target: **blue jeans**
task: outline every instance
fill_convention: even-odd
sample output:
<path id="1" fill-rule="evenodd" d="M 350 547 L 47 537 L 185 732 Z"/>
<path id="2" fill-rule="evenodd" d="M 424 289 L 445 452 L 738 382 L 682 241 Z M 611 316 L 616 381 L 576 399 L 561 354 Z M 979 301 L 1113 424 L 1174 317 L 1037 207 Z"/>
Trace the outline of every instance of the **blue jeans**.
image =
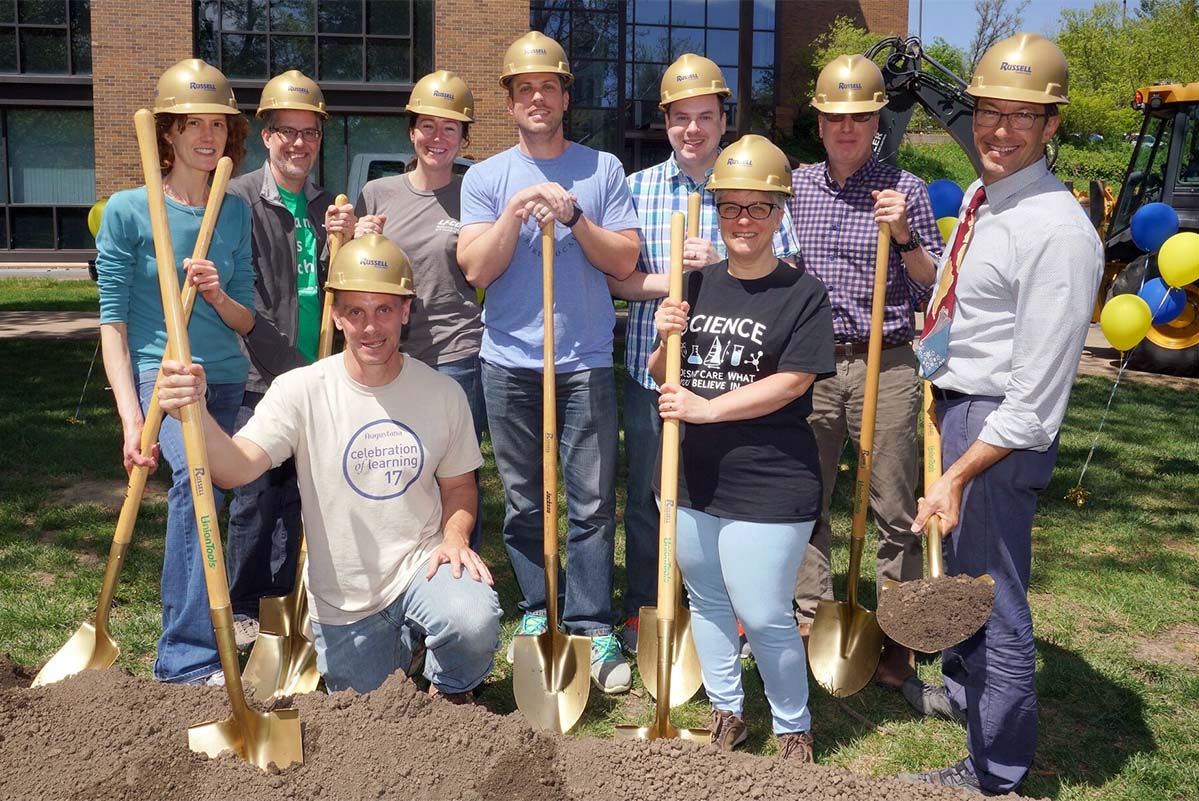
<path id="1" fill-rule="evenodd" d="M 983 788 L 995 792 L 1015 792 L 1027 775 L 1035 753 L 1038 736 L 1038 704 L 1035 685 L 1035 647 L 1032 616 L 1027 597 L 1031 564 L 1031 531 L 1039 494 L 1050 481 L 1059 446 L 1056 440 L 1046 452 L 1015 450 L 972 479 L 962 493 L 959 523 L 945 544 L 945 574 L 991 575 L 995 582 L 993 611 L 983 628 L 969 639 L 942 652 L 944 682 L 955 707 L 967 715 L 968 764 Z M 951 466 L 977 438 L 987 418 L 1003 399 L 974 396 L 936 404 L 942 439 L 942 456 L 945 469 Z"/>
<path id="2" fill-rule="evenodd" d="M 293 589 L 302 534 L 300 499 L 294 459 L 289 459 L 278 467 L 270 469 L 254 481 L 231 490 L 225 554 L 230 594 L 234 613 L 258 618 L 259 603 L 262 598 L 287 595 Z M 263 394 L 247 391 L 236 416 L 235 430 L 240 430 L 252 416 Z"/>
<path id="3" fill-rule="evenodd" d="M 779 734 L 809 731 L 811 724 L 808 700 L 806 652 L 792 614 L 792 596 L 795 582 L 815 521 L 792 523 L 755 523 L 726 519 L 679 507 L 677 519 L 677 560 L 690 600 L 693 633 L 707 695 L 715 709 L 742 715 L 744 706 L 738 626 L 740 620 L 758 666 L 772 713 L 773 732 Z"/>
<path id="4" fill-rule="evenodd" d="M 565 484 L 568 518 L 566 573 L 562 623 L 568 631 L 592 637 L 612 632 L 613 618 L 611 600 L 614 562 L 615 482 L 617 455 L 617 412 L 614 375 L 611 367 L 556 375 L 559 454 Z M 497 467 L 505 489 L 504 541 L 523 597 L 519 607 L 525 612 L 545 609 L 542 507 L 542 374 L 536 370 L 503 368 L 483 362 L 482 373 L 490 431 Z"/>
<path id="5" fill-rule="evenodd" d="M 168 416 L 164 418 L 159 435 L 160 457 L 170 465 L 172 472 L 172 485 L 168 493 L 168 509 L 161 583 L 162 617 L 162 634 L 158 643 L 154 674 L 157 680 L 178 683 L 200 679 L 219 670 L 220 666 L 209 609 L 207 589 L 195 521 L 189 474 L 180 421 Z M 211 415 L 226 432 L 230 433 L 244 392 L 244 384 L 210 384 L 207 389 L 206 404 Z M 145 371 L 138 376 L 139 399 L 144 414 L 149 404 L 157 377 L 157 371 Z M 214 485 L 214 500 L 218 511 L 223 504 L 224 493 Z"/>
<path id="6" fill-rule="evenodd" d="M 462 388 L 467 398 L 477 439 L 481 445 L 486 418 L 485 403 L 483 394 L 480 361 L 477 355 L 453 362 L 436 365 L 437 371 L 454 379 Z M 480 472 L 475 471 L 478 494 L 475 525 L 470 537 L 470 548 L 479 553 L 482 546 L 483 502 L 482 489 L 478 482 Z"/>
<path id="7" fill-rule="evenodd" d="M 644 387 L 627 374 L 624 381 L 624 449 L 627 468 L 626 481 L 626 505 L 624 515 L 625 538 L 626 590 L 623 599 L 623 615 L 625 619 L 637 617 L 642 606 L 656 606 L 659 512 L 652 488 L 661 436 L 661 419 L 658 412 L 659 392 Z"/>
<path id="8" fill-rule="evenodd" d="M 406 670 L 412 661 L 412 644 L 423 636 L 427 650 L 424 675 L 441 693 L 462 693 L 474 688 L 490 675 L 495 652 L 499 647 L 500 608 L 497 593 L 485 583 L 473 580 L 464 570 L 462 578 L 454 579 L 451 566 L 443 564 L 431 580 L 426 580 L 423 566 L 403 593 L 384 610 L 348 625 L 313 624 L 318 670 L 323 675 L 329 693 L 351 688 L 364 693 L 378 688 L 395 670 Z"/>

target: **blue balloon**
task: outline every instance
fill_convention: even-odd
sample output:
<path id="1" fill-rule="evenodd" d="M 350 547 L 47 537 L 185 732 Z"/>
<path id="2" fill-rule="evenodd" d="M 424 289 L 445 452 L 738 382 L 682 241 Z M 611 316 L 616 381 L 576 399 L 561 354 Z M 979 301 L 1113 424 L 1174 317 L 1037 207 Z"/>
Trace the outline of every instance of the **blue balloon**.
<path id="1" fill-rule="evenodd" d="M 1160 249 L 1166 240 L 1179 232 L 1179 218 L 1174 209 L 1165 203 L 1153 202 L 1143 206 L 1133 214 L 1130 225 L 1132 238 L 1137 247 L 1148 253 L 1153 253 Z"/>
<path id="2" fill-rule="evenodd" d="M 948 216 L 957 217 L 959 212 L 964 195 L 964 190 L 950 179 L 939 179 L 929 184 L 928 191 L 935 220 Z"/>
<path id="3" fill-rule="evenodd" d="M 1180 288 L 1171 288 L 1160 278 L 1155 278 L 1145 283 L 1137 294 L 1147 303 L 1152 313 L 1152 322 L 1156 325 L 1166 324 L 1176 319 L 1184 310 L 1186 302 L 1186 292 Z"/>

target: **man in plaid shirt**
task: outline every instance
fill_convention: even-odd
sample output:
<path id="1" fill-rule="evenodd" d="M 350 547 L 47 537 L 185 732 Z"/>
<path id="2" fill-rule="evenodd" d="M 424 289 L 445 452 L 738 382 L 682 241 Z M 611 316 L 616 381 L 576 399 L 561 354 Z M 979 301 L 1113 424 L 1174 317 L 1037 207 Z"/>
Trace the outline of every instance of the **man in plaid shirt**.
<path id="1" fill-rule="evenodd" d="M 859 442 L 879 224 L 889 223 L 892 234 L 885 298 L 883 345 L 877 407 L 870 503 L 879 534 L 876 570 L 878 582 L 917 580 L 923 573 L 921 538 L 909 530 L 916 510 L 917 447 L 916 428 L 920 396 L 912 347 L 915 309 L 929 300 L 942 242 L 923 180 L 875 158 L 871 147 L 887 97 L 881 70 L 861 55 L 834 58 L 820 73 L 811 105 L 816 108 L 827 160 L 792 172 L 793 195 L 789 202 L 796 237 L 808 268 L 827 285 L 833 312 L 837 370 L 834 376 L 815 385 L 810 423 L 816 433 L 823 477 L 823 508 L 800 571 L 796 589 L 797 622 L 806 638 L 819 598 L 831 598 L 829 507 L 846 435 Z M 898 688 L 911 673 L 911 652 L 888 638 L 875 681 Z"/>
<path id="2" fill-rule="evenodd" d="M 660 299 L 668 294 L 670 219 L 674 211 L 686 212 L 690 193 L 701 192 L 700 236 L 685 240 L 684 270 L 698 269 L 725 258 L 725 249 L 718 232 L 714 195 L 702 190 L 714 166 L 727 123 L 723 103 L 731 94 L 717 65 L 708 59 L 688 52 L 666 69 L 661 82 L 660 106 L 666 117 L 668 138 L 674 151 L 668 160 L 626 178 L 642 225 L 643 242 L 636 272 L 624 281 L 608 280 L 612 295 L 630 301 L 624 356 L 629 377 L 624 383 L 624 438 L 627 467 L 625 521 L 627 586 L 623 603 L 625 621 L 621 639 L 627 651 L 636 654 L 640 606 L 655 606 L 658 526 L 658 512 L 651 486 L 661 431 L 657 387 L 646 367 L 656 336 L 654 318 Z M 787 210 L 773 245 L 775 254 L 791 262 L 795 253 Z"/>

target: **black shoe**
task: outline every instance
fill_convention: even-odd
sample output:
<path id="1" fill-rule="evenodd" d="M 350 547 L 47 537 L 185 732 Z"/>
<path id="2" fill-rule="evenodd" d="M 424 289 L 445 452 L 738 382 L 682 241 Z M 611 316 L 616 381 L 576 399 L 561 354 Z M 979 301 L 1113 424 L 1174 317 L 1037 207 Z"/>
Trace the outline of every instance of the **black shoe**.
<path id="1" fill-rule="evenodd" d="M 966 726 L 966 715 L 955 708 L 950 699 L 944 687 L 929 685 L 915 677 L 909 677 L 900 688 L 904 697 L 912 708 L 923 716 L 940 718 Z"/>
<path id="2" fill-rule="evenodd" d="M 924 783 L 960 789 L 974 795 L 987 796 L 996 795 L 983 789 L 980 785 L 977 778 L 966 766 L 963 760 L 949 767 L 927 772 L 898 774 L 896 778 L 913 783 Z"/>

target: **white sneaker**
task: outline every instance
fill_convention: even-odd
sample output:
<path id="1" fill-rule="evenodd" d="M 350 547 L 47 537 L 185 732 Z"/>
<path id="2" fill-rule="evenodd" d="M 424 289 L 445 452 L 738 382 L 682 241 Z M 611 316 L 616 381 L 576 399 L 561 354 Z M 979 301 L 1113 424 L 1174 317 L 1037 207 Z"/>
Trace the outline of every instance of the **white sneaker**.
<path id="1" fill-rule="evenodd" d="M 620 643 L 614 633 L 591 637 L 591 664 L 590 671 L 593 684 L 605 694 L 615 694 L 628 692 L 631 687 L 631 668 L 622 654 Z"/>
<path id="2" fill-rule="evenodd" d="M 246 653 L 250 651 L 259 633 L 259 621 L 247 615 L 235 614 L 233 618 L 233 628 L 237 650 L 241 653 Z"/>
<path id="3" fill-rule="evenodd" d="M 196 680 L 194 683 L 200 686 L 217 687 L 223 687 L 226 685 L 225 676 L 222 669 L 215 672 L 201 679 Z"/>
<path id="4" fill-rule="evenodd" d="M 514 660 L 515 637 L 519 635 L 541 635 L 547 631 L 547 618 L 544 612 L 539 613 L 524 613 L 518 625 L 513 633 L 513 638 L 510 642 L 506 654 L 507 660 L 511 665 Z"/>

